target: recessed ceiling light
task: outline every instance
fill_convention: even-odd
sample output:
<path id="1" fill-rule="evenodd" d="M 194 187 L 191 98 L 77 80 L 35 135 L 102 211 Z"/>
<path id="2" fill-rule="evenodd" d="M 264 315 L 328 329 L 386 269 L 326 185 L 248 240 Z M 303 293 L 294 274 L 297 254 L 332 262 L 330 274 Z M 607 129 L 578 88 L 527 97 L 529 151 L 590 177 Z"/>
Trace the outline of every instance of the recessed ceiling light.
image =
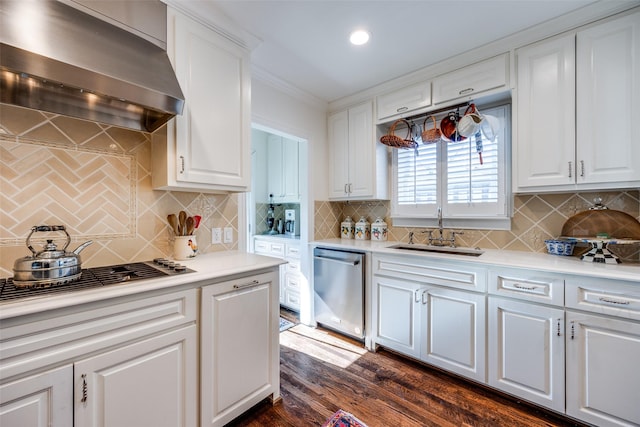
<path id="1" fill-rule="evenodd" d="M 350 35 L 350 42 L 355 45 L 362 45 L 367 43 L 368 41 L 370 36 L 368 32 L 364 30 L 355 30 L 357 31 L 353 31 Z"/>

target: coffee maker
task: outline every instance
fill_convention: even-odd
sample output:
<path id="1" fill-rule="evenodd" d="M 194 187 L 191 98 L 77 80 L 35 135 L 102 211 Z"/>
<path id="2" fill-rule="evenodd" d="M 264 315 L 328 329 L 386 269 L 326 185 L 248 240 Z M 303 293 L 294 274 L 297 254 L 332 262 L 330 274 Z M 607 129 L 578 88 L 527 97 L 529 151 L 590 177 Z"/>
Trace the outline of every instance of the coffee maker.
<path id="1" fill-rule="evenodd" d="M 285 209 L 285 224 L 284 228 L 286 236 L 294 237 L 299 235 L 299 211 L 296 209 Z"/>

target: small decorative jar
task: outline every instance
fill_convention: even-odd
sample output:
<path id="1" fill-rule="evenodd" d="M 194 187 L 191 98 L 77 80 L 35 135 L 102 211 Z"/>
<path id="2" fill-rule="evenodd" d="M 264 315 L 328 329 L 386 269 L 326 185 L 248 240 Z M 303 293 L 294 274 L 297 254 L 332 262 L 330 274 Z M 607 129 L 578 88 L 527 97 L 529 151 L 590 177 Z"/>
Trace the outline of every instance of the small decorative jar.
<path id="1" fill-rule="evenodd" d="M 371 234 L 370 224 L 364 216 L 355 224 L 355 240 L 368 240 L 371 238 Z"/>
<path id="2" fill-rule="evenodd" d="M 346 239 L 352 239 L 354 238 L 355 228 L 355 224 L 351 218 L 350 216 L 347 216 L 345 220 L 341 223 L 341 238 Z"/>
<path id="3" fill-rule="evenodd" d="M 386 241 L 388 236 L 388 232 L 387 223 L 382 220 L 382 218 L 378 217 L 371 226 L 371 241 Z"/>

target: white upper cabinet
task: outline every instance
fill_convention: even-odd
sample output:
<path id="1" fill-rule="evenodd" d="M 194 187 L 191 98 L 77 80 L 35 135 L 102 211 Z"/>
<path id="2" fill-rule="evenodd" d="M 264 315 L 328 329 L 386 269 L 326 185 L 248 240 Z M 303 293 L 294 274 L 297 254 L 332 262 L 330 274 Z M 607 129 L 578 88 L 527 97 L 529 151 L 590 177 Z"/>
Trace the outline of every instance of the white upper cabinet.
<path id="1" fill-rule="evenodd" d="M 462 102 L 477 98 L 478 94 L 483 94 L 489 91 L 498 89 L 503 90 L 508 90 L 508 73 L 509 67 L 508 54 L 506 53 L 490 59 L 470 65 L 460 69 L 440 76 L 433 79 L 433 104 L 436 105 L 455 100 Z"/>
<path id="2" fill-rule="evenodd" d="M 250 185 L 250 83 L 249 52 L 245 49 L 207 27 L 168 7 L 167 14 L 167 51 L 186 99 L 183 113 L 170 121 L 167 126 L 167 138 L 154 134 L 153 149 L 153 188 L 207 192 L 246 192 Z"/>
<path id="3" fill-rule="evenodd" d="M 517 133 L 514 154 L 515 163 L 513 173 L 519 189 L 523 187 L 562 185 L 570 184 L 574 179 L 573 165 L 575 157 L 575 66 L 574 35 L 569 35 L 561 38 L 527 47 L 516 51 L 517 81 Z"/>
<path id="4" fill-rule="evenodd" d="M 298 142 L 293 140 L 274 135 L 269 135 L 267 142 L 267 192 L 273 195 L 273 201 L 276 203 L 300 203 L 299 180 L 299 149 Z"/>
<path id="5" fill-rule="evenodd" d="M 640 12 L 581 31 L 577 33 L 576 73 L 577 143 L 577 183 L 590 183 L 627 182 L 636 187 L 640 178 L 640 138 L 637 125 L 640 114 Z"/>
<path id="6" fill-rule="evenodd" d="M 329 172 L 330 179 L 329 200 L 349 200 L 388 199 L 388 152 L 387 147 L 378 142 L 375 135 L 373 121 L 373 109 L 372 102 L 366 102 L 343 111 L 330 115 L 328 119 L 329 154 Z"/>
<path id="7" fill-rule="evenodd" d="M 387 94 L 381 95 L 376 97 L 377 118 L 378 122 L 383 122 L 405 116 L 409 113 L 416 113 L 421 109 L 431 106 L 431 82 L 424 82 L 407 87 Z"/>
<path id="8" fill-rule="evenodd" d="M 565 191 L 618 188 L 633 188 L 640 185 L 640 144 L 633 126 L 640 114 L 640 13 L 637 12 L 554 39 L 516 50 L 517 74 L 515 139 L 513 146 L 514 192 Z"/>

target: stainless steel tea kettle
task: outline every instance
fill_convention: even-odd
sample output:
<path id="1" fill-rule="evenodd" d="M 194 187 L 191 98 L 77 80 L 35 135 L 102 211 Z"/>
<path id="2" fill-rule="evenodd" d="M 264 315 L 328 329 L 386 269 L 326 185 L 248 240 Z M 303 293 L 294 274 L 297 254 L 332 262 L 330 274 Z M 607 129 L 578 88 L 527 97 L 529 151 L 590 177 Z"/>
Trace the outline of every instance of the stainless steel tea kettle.
<path id="1" fill-rule="evenodd" d="M 15 260 L 13 270 L 14 274 L 13 281 L 16 288 L 42 288 L 67 283 L 79 279 L 81 275 L 81 260 L 79 253 L 93 242 L 90 240 L 83 243 L 71 252 L 65 252 L 71 240 L 70 236 L 63 225 L 40 225 L 33 226 L 26 240 L 26 244 L 32 255 Z M 54 232 L 61 231 L 66 234 L 66 243 L 60 251 L 52 240 L 48 239 L 42 250 L 38 252 L 31 246 L 30 239 L 35 232 Z"/>

